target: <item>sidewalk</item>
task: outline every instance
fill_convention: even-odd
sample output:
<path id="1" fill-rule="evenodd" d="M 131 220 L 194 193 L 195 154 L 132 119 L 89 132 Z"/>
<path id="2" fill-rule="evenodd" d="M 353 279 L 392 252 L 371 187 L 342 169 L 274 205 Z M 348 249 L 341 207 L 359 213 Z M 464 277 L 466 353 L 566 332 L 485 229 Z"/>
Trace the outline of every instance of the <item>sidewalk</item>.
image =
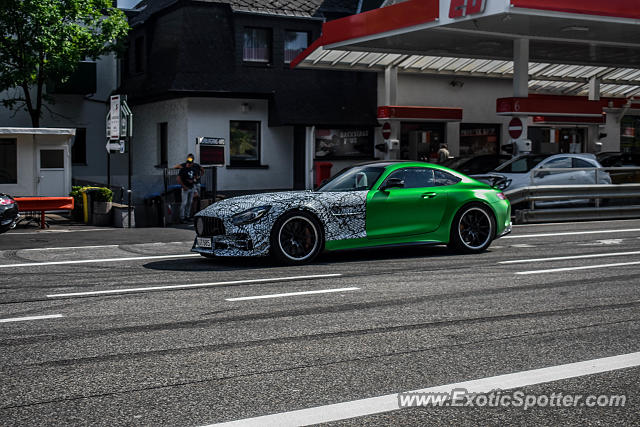
<path id="1" fill-rule="evenodd" d="M 23 220 L 14 229 L 0 235 L 0 250 L 12 250 L 28 248 L 44 248 L 78 246 L 105 245 L 115 244 L 120 245 L 144 243 L 182 242 L 191 241 L 195 238 L 194 224 L 176 224 L 166 228 L 155 227 L 141 228 L 118 228 L 107 226 L 97 226 L 75 221 L 66 215 L 47 214 L 46 219 L 50 227 L 41 230 L 38 222 L 28 223 Z"/>

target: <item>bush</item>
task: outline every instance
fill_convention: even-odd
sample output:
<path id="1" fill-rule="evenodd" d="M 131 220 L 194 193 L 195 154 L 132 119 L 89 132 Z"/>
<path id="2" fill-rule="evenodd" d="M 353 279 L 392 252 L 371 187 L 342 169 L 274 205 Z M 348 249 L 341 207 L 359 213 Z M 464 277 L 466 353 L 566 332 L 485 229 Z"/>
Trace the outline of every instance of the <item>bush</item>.
<path id="1" fill-rule="evenodd" d="M 92 195 L 92 200 L 99 202 L 112 202 L 113 198 L 113 192 L 108 188 L 102 187 L 98 189 L 94 189 Z"/>
<path id="2" fill-rule="evenodd" d="M 109 188 L 103 187 L 95 187 L 77 186 L 73 186 L 71 191 L 69 195 L 74 198 L 75 206 L 82 206 L 82 190 L 92 188 L 89 190 L 85 190 L 91 192 L 91 200 L 101 202 L 111 202 L 113 199 L 113 192 Z"/>

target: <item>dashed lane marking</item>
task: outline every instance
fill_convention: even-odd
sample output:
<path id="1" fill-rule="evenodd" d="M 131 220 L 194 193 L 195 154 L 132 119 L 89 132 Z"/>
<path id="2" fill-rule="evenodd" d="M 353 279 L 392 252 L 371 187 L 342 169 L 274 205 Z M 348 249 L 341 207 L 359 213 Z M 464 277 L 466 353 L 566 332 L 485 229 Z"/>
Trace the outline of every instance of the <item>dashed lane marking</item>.
<path id="1" fill-rule="evenodd" d="M 640 366 L 640 352 L 626 354 L 566 364 L 461 382 L 416 390 L 412 393 L 451 393 L 457 389 L 465 389 L 469 393 L 488 393 L 494 390 L 511 390 L 534 385 Z M 381 396 L 274 414 L 211 425 L 214 426 L 262 426 L 300 426 L 332 422 L 342 420 L 400 410 L 398 393 Z"/>

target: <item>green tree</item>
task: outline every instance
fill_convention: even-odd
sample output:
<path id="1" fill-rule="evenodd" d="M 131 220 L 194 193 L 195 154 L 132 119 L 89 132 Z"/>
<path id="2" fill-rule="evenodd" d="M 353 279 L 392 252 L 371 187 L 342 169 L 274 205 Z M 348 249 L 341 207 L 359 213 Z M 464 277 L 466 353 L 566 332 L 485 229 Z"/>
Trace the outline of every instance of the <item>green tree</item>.
<path id="1" fill-rule="evenodd" d="M 87 59 L 95 60 L 101 55 L 120 50 L 129 28 L 125 15 L 121 10 L 112 7 L 112 0 L 0 0 L 0 91 L 7 91 L 7 97 L 1 101 L 5 107 L 14 110 L 23 110 L 29 112 L 33 127 L 39 127 L 43 108 L 43 101 L 50 102 L 54 101 L 43 91 L 46 81 L 65 82 L 77 67 L 80 61 Z"/>

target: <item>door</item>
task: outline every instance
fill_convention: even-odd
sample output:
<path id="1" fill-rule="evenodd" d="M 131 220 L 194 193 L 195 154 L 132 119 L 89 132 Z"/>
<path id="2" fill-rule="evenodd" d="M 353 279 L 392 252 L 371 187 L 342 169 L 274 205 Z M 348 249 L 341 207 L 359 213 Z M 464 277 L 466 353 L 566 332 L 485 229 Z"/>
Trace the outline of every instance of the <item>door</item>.
<path id="1" fill-rule="evenodd" d="M 577 171 L 545 171 L 545 169 L 563 168 L 572 169 L 572 157 L 558 157 L 548 161 L 544 161 L 538 166 L 536 168 L 533 175 L 533 185 L 569 185 L 584 184 L 584 173 L 581 174 Z"/>
<path id="2" fill-rule="evenodd" d="M 366 227 L 367 237 L 372 238 L 398 237 L 422 234 L 434 231 L 439 227 L 445 212 L 447 195 L 446 187 L 435 186 L 433 169 L 422 167 L 415 167 L 411 168 L 405 168 L 392 172 L 385 180 L 379 188 L 383 188 L 390 178 L 399 178 L 403 184 L 401 188 L 376 189 L 369 192 L 367 197 L 366 214 Z"/>
<path id="3" fill-rule="evenodd" d="M 37 182 L 38 196 L 48 197 L 57 196 L 68 196 L 66 181 L 65 160 L 67 156 L 66 147 L 47 147 L 38 149 L 38 168 Z"/>

